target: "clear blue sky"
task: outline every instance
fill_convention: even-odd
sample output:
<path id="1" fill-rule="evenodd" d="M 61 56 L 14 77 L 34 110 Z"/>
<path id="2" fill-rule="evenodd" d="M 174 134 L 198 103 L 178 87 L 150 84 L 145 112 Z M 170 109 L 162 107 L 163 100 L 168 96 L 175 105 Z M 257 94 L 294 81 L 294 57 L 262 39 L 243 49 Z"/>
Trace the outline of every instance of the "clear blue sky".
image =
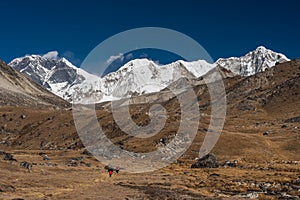
<path id="1" fill-rule="evenodd" d="M 191 1 L 187 0 L 181 1 L 156 0 L 146 1 L 140 0 L 136 1 L 130 0 L 124 1 L 81 1 L 72 0 L 60 1 L 56 0 L 46 1 L 24 1 L 0 1 L 1 10 L 0 15 L 1 28 L 0 37 L 0 58 L 7 62 L 16 57 L 24 56 L 26 54 L 41 54 L 55 50 L 64 55 L 78 66 L 94 47 L 107 38 L 122 31 L 134 28 L 152 26 L 173 29 L 188 35 L 200 43 L 208 52 L 214 60 L 220 57 L 238 56 L 244 54 L 260 45 L 285 54 L 292 59 L 300 57 L 300 17 L 299 12 L 300 4 L 298 0 L 274 1 L 269 0 L 235 1 L 203 1 L 199 0 Z"/>

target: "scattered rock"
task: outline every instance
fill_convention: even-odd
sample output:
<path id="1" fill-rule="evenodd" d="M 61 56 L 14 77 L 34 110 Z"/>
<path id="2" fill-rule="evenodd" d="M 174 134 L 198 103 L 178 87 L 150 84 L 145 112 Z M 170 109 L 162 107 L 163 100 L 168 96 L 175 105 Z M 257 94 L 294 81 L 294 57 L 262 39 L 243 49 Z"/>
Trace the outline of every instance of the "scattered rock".
<path id="1" fill-rule="evenodd" d="M 259 196 L 257 192 L 250 192 L 252 193 L 248 193 L 246 196 L 247 198 L 252 199 L 257 199 Z"/>
<path id="2" fill-rule="evenodd" d="M 298 176 L 298 179 L 292 181 L 293 184 L 296 184 L 300 186 L 300 176 Z"/>
<path id="3" fill-rule="evenodd" d="M 164 137 L 160 139 L 160 143 L 162 143 L 164 145 L 168 144 L 167 143 L 167 139 L 168 138 Z"/>
<path id="4" fill-rule="evenodd" d="M 85 149 L 82 154 L 92 157 L 93 157 L 93 154 L 86 149 Z"/>
<path id="5" fill-rule="evenodd" d="M 285 123 L 291 123 L 300 122 L 300 116 L 296 116 L 298 117 L 295 117 L 285 120 Z"/>
<path id="6" fill-rule="evenodd" d="M 264 135 L 268 135 L 272 132 L 269 130 L 267 131 L 266 131 L 262 134 Z"/>
<path id="7" fill-rule="evenodd" d="M 78 156 L 80 157 L 70 158 L 70 160 L 83 161 L 84 157 L 83 159 L 83 156 Z"/>
<path id="8" fill-rule="evenodd" d="M 121 149 L 124 149 L 124 142 L 122 141 L 120 141 L 117 143 Z"/>
<path id="9" fill-rule="evenodd" d="M 4 145 L 5 143 L 7 147 L 11 147 L 11 142 L 9 137 L 7 140 L 6 139 Z"/>
<path id="10" fill-rule="evenodd" d="M 282 128 L 287 128 L 287 124 L 286 126 L 285 124 L 280 127 Z"/>
<path id="11" fill-rule="evenodd" d="M 216 156 L 213 154 L 208 154 L 199 159 L 196 163 L 192 164 L 191 168 L 218 168 L 219 166 Z"/>
<path id="12" fill-rule="evenodd" d="M 236 160 L 232 161 L 226 161 L 221 165 L 226 168 L 229 167 L 237 167 L 237 165 L 238 161 Z"/>
<path id="13" fill-rule="evenodd" d="M 220 175 L 215 173 L 213 173 L 209 175 L 209 178 L 214 177 L 220 177 Z"/>
<path id="14" fill-rule="evenodd" d="M 55 163 L 47 162 L 49 163 L 39 163 L 40 166 L 46 166 L 51 167 L 55 167 L 58 165 Z"/>
<path id="15" fill-rule="evenodd" d="M 77 167 L 79 164 L 79 163 L 83 163 L 82 160 L 83 162 L 83 158 L 81 155 L 80 157 L 72 158 L 68 159 L 66 163 L 67 166 Z"/>
<path id="16" fill-rule="evenodd" d="M 85 163 L 85 166 L 90 167 L 93 165 L 90 163 Z"/>
<path id="17" fill-rule="evenodd" d="M 66 148 L 68 149 L 72 149 L 81 148 L 83 146 L 81 142 L 76 142 L 71 144 Z"/>
<path id="18" fill-rule="evenodd" d="M 27 169 L 30 173 L 33 165 L 34 164 L 25 161 L 24 161 L 20 163 L 20 166 Z"/>
<path id="19" fill-rule="evenodd" d="M 42 139 L 41 143 L 40 144 L 40 148 L 42 148 L 46 146 L 47 142 L 46 143 L 45 139 Z"/>
<path id="20" fill-rule="evenodd" d="M 44 171 L 46 170 L 41 169 L 41 173 L 42 175 L 46 175 L 48 174 Z"/>
<path id="21" fill-rule="evenodd" d="M 53 119 L 55 117 L 48 117 L 47 120 L 49 121 Z"/>
<path id="22" fill-rule="evenodd" d="M 208 129 L 207 128 L 203 128 L 202 131 L 204 132 L 208 132 Z"/>
<path id="23" fill-rule="evenodd" d="M 26 117 L 26 115 L 21 115 L 20 117 L 21 119 L 25 119 Z"/>
<path id="24" fill-rule="evenodd" d="M 15 188 L 11 185 L 1 184 L 0 182 L 0 192 L 15 192 Z"/>
<path id="25" fill-rule="evenodd" d="M 78 166 L 78 162 L 74 160 L 70 160 L 68 161 L 67 162 L 67 166 L 77 167 Z"/>
<path id="26" fill-rule="evenodd" d="M 4 156 L 3 157 L 3 160 L 16 161 L 17 161 L 13 156 L 12 154 L 2 151 L 0 151 L 0 155 Z"/>
<path id="27" fill-rule="evenodd" d="M 44 155 L 43 158 L 43 160 L 48 161 L 46 160 L 50 160 L 50 158 L 46 155 Z"/>

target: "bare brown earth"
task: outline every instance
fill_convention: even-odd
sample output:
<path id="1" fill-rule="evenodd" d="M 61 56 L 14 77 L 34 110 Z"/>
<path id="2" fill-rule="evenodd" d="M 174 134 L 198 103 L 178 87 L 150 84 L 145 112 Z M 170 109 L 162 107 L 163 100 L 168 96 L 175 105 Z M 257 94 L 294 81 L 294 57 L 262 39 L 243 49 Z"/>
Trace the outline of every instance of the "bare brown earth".
<path id="1" fill-rule="evenodd" d="M 162 169 L 150 173 L 132 174 L 121 171 L 110 178 L 101 163 L 94 158 L 83 153 L 84 148 L 80 141 L 75 128 L 71 108 L 54 109 L 23 106 L 1 106 L 0 111 L 0 149 L 13 155 L 16 161 L 0 159 L 0 199 L 150 199 L 203 199 L 242 198 L 251 197 L 259 199 L 297 199 L 300 195 L 300 68 L 300 59 L 286 63 L 280 64 L 265 72 L 246 78 L 238 77 L 228 78 L 224 80 L 227 98 L 227 112 L 225 125 L 221 136 L 213 151 L 221 164 L 226 161 L 238 160 L 237 167 L 228 167 L 191 169 L 191 164 L 195 162 L 204 137 L 207 132 L 210 116 L 209 94 L 205 85 L 196 86 L 194 90 L 198 95 L 201 118 L 197 135 L 193 143 L 186 153 L 175 163 Z M 97 116 L 102 127 L 108 137 L 116 144 L 121 146 L 125 149 L 137 152 L 147 152 L 157 149 L 161 144 L 160 139 L 165 138 L 167 142 L 173 138 L 178 128 L 180 119 L 180 111 L 177 99 L 173 99 L 162 103 L 166 109 L 169 117 L 163 130 L 158 134 L 148 139 L 139 139 L 130 137 L 121 131 L 114 121 L 108 105 L 98 105 Z M 134 121 L 138 124 L 143 126 L 149 123 L 148 110 L 150 105 L 140 104 L 131 106 L 131 114 Z M 31 172 L 19 166 L 23 160 L 34 164 Z M 51 160 L 42 160 L 46 154 Z"/>

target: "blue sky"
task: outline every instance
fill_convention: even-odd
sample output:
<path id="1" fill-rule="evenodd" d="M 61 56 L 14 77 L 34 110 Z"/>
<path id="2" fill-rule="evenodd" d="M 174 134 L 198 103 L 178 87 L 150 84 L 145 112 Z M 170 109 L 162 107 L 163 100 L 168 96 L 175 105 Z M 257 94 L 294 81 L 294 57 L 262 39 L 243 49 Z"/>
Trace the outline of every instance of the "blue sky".
<path id="1" fill-rule="evenodd" d="M 126 30 L 141 27 L 162 27 L 172 29 L 183 33 L 194 39 L 204 47 L 214 60 L 221 57 L 239 56 L 244 54 L 260 45 L 285 54 L 292 59 L 300 57 L 300 50 L 299 1 L 288 0 L 284 1 L 260 1 L 256 0 L 248 1 L 229 0 L 225 1 L 192 1 L 188 0 L 182 1 L 155 0 L 149 1 L 135 1 L 131 0 L 123 1 L 69 1 L 58 1 L 54 0 L 48 1 L 19 1 L 12 0 L 8 1 L 0 1 L 1 10 L 0 15 L 1 28 L 0 37 L 0 58 L 7 62 L 16 57 L 24 56 L 26 54 L 41 54 L 55 50 L 59 52 L 61 56 L 65 56 L 78 66 L 91 50 L 101 42 L 111 36 Z M 164 54 L 165 59 L 159 62 L 167 62 L 177 58 Z"/>

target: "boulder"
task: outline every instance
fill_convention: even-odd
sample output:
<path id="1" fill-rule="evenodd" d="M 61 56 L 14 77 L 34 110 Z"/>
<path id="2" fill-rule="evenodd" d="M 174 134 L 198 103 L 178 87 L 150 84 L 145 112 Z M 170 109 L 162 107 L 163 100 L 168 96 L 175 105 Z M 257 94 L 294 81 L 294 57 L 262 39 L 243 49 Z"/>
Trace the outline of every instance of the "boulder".
<path id="1" fill-rule="evenodd" d="M 50 158 L 46 155 L 44 155 L 43 158 L 43 160 L 48 161 L 46 160 L 50 160 Z"/>
<path id="2" fill-rule="evenodd" d="M 13 156 L 12 154 L 2 151 L 0 151 L 0 155 L 4 156 L 3 157 L 3 160 L 16 161 L 17 161 Z"/>
<path id="3" fill-rule="evenodd" d="M 25 119 L 26 117 L 27 116 L 23 114 L 19 117 L 22 119 Z"/>
<path id="4" fill-rule="evenodd" d="M 266 131 L 262 134 L 264 135 L 265 135 L 265 136 L 270 134 L 272 131 L 270 130 Z"/>
<path id="5" fill-rule="evenodd" d="M 219 166 L 219 164 L 215 155 L 213 154 L 208 154 L 199 159 L 196 163 L 192 164 L 191 168 L 218 168 Z"/>
<path id="6" fill-rule="evenodd" d="M 93 157 L 93 154 L 86 149 L 83 149 L 85 150 L 81 153 L 88 156 Z"/>
<path id="7" fill-rule="evenodd" d="M 0 183 L 0 192 L 15 192 L 15 187 L 11 185 L 8 185 Z"/>
<path id="8" fill-rule="evenodd" d="M 284 124 L 280 127 L 283 128 L 287 128 L 287 125 Z"/>

